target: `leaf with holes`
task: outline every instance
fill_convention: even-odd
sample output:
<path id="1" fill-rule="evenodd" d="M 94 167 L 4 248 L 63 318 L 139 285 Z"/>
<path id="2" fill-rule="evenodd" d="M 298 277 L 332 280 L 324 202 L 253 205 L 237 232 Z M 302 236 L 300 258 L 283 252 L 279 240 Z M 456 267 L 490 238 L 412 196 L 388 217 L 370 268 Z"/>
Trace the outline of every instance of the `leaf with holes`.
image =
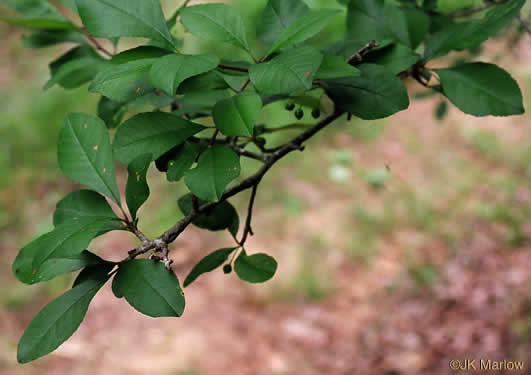
<path id="1" fill-rule="evenodd" d="M 120 197 L 115 176 L 115 170 L 108 132 L 103 121 L 96 117 L 78 113 L 69 113 L 66 118 L 60 132 L 58 144 L 58 157 L 59 165 L 64 174 L 74 181 L 87 186 L 107 196 L 120 206 Z"/>
<path id="2" fill-rule="evenodd" d="M 197 167 L 186 172 L 184 181 L 190 191 L 203 200 L 210 202 L 214 202 L 220 199 L 224 192 L 227 185 L 241 174 L 240 160 L 238 155 L 232 150 L 226 147 L 217 145 L 210 148 L 201 154 L 199 158 Z"/>
<path id="3" fill-rule="evenodd" d="M 116 284 L 116 292 L 119 296 L 123 295 L 130 305 L 143 314 L 153 317 L 178 317 L 183 314 L 185 306 L 185 299 L 177 277 L 172 270 L 167 270 L 162 263 L 144 259 L 136 259 L 121 264 L 114 280 Z"/>
<path id="4" fill-rule="evenodd" d="M 262 106 L 262 101 L 260 96 L 253 92 L 239 94 L 230 98 L 220 101 L 214 106 L 213 113 L 213 117 L 217 128 L 224 134 L 228 136 L 252 136 L 255 124 L 258 119 Z"/>

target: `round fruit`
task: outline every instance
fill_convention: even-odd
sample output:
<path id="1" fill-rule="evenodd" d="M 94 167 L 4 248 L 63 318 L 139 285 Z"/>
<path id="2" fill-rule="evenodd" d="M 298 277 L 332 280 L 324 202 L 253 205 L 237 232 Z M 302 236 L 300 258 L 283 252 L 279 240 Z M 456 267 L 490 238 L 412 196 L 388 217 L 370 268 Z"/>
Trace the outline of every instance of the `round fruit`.
<path id="1" fill-rule="evenodd" d="M 285 107 L 286 110 L 291 111 L 295 109 L 295 104 L 293 103 L 287 103 Z"/>
<path id="2" fill-rule="evenodd" d="M 316 119 L 320 117 L 321 113 L 320 109 L 318 108 L 316 108 L 312 110 L 312 117 Z"/>
<path id="3" fill-rule="evenodd" d="M 304 111 L 300 108 L 295 111 L 295 117 L 299 120 L 301 120 L 304 116 Z"/>
<path id="4" fill-rule="evenodd" d="M 223 272 L 226 274 L 230 274 L 232 271 L 232 266 L 230 264 L 226 264 L 223 268 Z"/>

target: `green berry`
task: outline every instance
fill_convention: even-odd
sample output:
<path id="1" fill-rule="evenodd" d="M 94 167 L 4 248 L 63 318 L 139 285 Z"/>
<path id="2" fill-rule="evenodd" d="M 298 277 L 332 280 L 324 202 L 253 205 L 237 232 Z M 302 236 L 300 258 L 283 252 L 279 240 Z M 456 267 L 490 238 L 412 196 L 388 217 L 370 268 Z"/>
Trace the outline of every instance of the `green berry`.
<path id="1" fill-rule="evenodd" d="M 226 274 L 230 274 L 232 271 L 232 266 L 229 264 L 225 264 L 223 268 L 223 272 Z"/>
<path id="2" fill-rule="evenodd" d="M 316 119 L 320 117 L 321 113 L 320 109 L 318 108 L 316 108 L 312 110 L 312 117 Z"/>
<path id="3" fill-rule="evenodd" d="M 304 111 L 300 108 L 295 111 L 295 117 L 299 120 L 301 120 L 304 116 Z"/>
<path id="4" fill-rule="evenodd" d="M 287 103 L 285 107 L 285 108 L 287 111 L 291 111 L 295 109 L 295 104 L 293 103 Z"/>

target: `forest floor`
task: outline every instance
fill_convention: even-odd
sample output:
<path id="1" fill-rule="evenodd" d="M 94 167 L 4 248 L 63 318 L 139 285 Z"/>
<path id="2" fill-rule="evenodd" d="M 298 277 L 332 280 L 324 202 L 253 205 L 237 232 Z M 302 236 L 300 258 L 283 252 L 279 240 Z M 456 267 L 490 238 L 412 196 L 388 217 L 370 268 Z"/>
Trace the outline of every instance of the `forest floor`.
<path id="1" fill-rule="evenodd" d="M 341 123 L 318 136 L 306 149 L 276 166 L 260 188 L 254 219 L 255 236 L 249 240 L 248 252 L 265 251 L 276 257 L 280 266 L 274 279 L 263 285 L 248 285 L 219 271 L 204 276 L 186 289 L 187 307 L 182 319 L 152 319 L 138 314 L 123 300 L 115 299 L 108 284 L 94 300 L 80 329 L 53 354 L 26 366 L 16 365 L 16 344 L 25 327 L 44 305 L 63 292 L 73 278 L 61 278 L 47 286 L 27 287 L 17 282 L 9 270 L 19 248 L 50 225 L 49 217 L 60 195 L 76 188 L 57 173 L 52 142 L 44 158 L 35 157 L 41 137 L 25 134 L 29 121 L 50 113 L 61 121 L 63 107 L 79 109 L 80 92 L 66 95 L 57 89 L 56 103 L 41 102 L 36 93 L 34 106 L 7 109 L 0 133 L 8 162 L 0 196 L 2 234 L 0 244 L 0 370 L 0 375 L 66 374 L 255 375 L 450 374 L 450 359 L 522 360 L 531 375 L 531 115 L 506 118 L 475 118 L 461 114 L 451 106 L 447 118 L 438 122 L 432 114 L 440 98 L 412 101 L 410 109 L 384 121 Z M 190 227 L 176 244 L 171 254 L 180 280 L 202 256 L 231 242 L 225 235 L 209 234 Z M 531 108 L 531 39 L 527 38 L 507 54 L 502 44 L 491 43 L 483 60 L 496 61 L 512 73 L 524 90 L 526 108 Z M 164 186 L 161 176 L 152 170 L 153 194 L 143 212 L 153 212 L 145 223 L 147 233 L 155 235 L 176 219 L 176 191 Z M 29 62 L 23 63 L 24 56 L 0 49 L 0 54 L 10 54 L 11 64 L 0 66 L 1 99 L 13 105 L 10 88 L 24 81 Z M 137 243 L 125 233 L 112 233 L 90 245 L 104 256 L 117 260 Z M 246 197 L 233 202 L 244 212 Z M 27 102 L 31 84 L 18 102 Z"/>

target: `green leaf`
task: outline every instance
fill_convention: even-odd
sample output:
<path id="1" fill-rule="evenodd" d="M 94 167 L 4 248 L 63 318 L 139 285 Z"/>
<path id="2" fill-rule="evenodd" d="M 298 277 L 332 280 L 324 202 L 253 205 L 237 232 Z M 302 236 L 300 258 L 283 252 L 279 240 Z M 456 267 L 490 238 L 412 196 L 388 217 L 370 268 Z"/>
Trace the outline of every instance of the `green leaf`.
<path id="1" fill-rule="evenodd" d="M 231 253 L 233 253 L 236 248 L 225 248 L 214 251 L 202 259 L 194 267 L 188 275 L 183 283 L 183 287 L 186 287 L 192 283 L 201 275 L 212 271 L 222 265 L 228 258 Z"/>
<path id="2" fill-rule="evenodd" d="M 301 0 L 292 0 L 288 1 L 284 0 L 269 0 L 259 19 L 257 27 L 257 36 L 264 41 L 272 43 L 280 36 L 284 30 L 301 18 L 310 14 L 310 8 Z"/>
<path id="3" fill-rule="evenodd" d="M 147 183 L 146 177 L 149 166 L 152 160 L 152 154 L 142 154 L 133 160 L 128 166 L 128 174 L 129 174 L 126 187 L 126 199 L 128 208 L 133 220 L 136 220 L 138 210 L 145 202 L 148 198 L 150 193 L 149 187 Z"/>
<path id="4" fill-rule="evenodd" d="M 153 46 L 141 46 L 133 48 L 124 51 L 112 57 L 111 63 L 115 65 L 119 65 L 138 60 L 149 59 L 154 59 L 162 57 L 168 55 L 172 53 L 167 50 L 163 49 Z"/>
<path id="5" fill-rule="evenodd" d="M 93 254 L 91 254 L 93 258 L 98 261 L 93 264 L 88 265 L 84 268 L 81 271 L 75 279 L 73 283 L 72 288 L 73 288 L 87 281 L 92 278 L 97 274 L 104 274 L 110 277 L 109 273 L 113 270 L 116 264 L 112 262 L 108 262 L 97 256 Z"/>
<path id="6" fill-rule="evenodd" d="M 277 263 L 275 259 L 265 254 L 256 254 L 249 256 L 246 253 L 243 249 L 234 264 L 234 269 L 239 278 L 250 283 L 262 283 L 272 278 L 277 270 Z"/>
<path id="7" fill-rule="evenodd" d="M 66 118 L 60 132 L 58 144 L 58 159 L 60 167 L 64 174 L 74 181 L 87 186 L 107 196 L 120 206 L 120 197 L 115 176 L 115 171 L 109 137 L 105 124 L 98 118 L 84 114 L 70 113 Z"/>
<path id="8" fill-rule="evenodd" d="M 455 105 L 465 113 L 476 116 L 503 116 L 518 115 L 524 113 L 522 94 L 516 81 L 504 70 L 492 64 L 482 63 L 469 63 L 446 69 L 436 69 L 435 72 L 439 75 L 444 95 Z"/>
<path id="9" fill-rule="evenodd" d="M 386 67 L 394 74 L 398 74 L 408 69 L 420 60 L 421 56 L 416 53 L 410 48 L 402 44 L 398 43 L 385 48 L 370 52 L 364 56 L 364 62 L 377 64 Z"/>
<path id="10" fill-rule="evenodd" d="M 430 29 L 430 23 L 431 25 L 430 17 L 426 13 L 414 8 L 404 8 L 403 11 L 405 15 L 406 19 L 409 36 L 409 45 L 412 49 L 416 49 L 424 40 L 428 33 Z"/>
<path id="11" fill-rule="evenodd" d="M 24 333 L 18 345 L 17 359 L 19 363 L 27 363 L 43 356 L 55 350 L 75 332 L 83 320 L 92 299 L 109 278 L 105 266 L 101 272 L 95 272 L 73 288 L 49 304 L 42 310 L 38 314 L 32 321 Z"/>
<path id="12" fill-rule="evenodd" d="M 369 120 L 384 118 L 402 110 L 407 109 L 409 105 L 409 100 L 407 91 L 402 81 L 386 68 L 378 65 L 370 64 L 363 64 L 358 67 L 362 73 L 361 77 L 324 81 L 323 80 L 322 84 L 334 102 L 340 107 L 358 117 L 362 119 Z"/>
<path id="13" fill-rule="evenodd" d="M 252 65 L 249 71 L 251 81 L 259 92 L 265 95 L 288 94 L 299 89 L 304 89 L 308 90 L 312 88 L 312 82 L 317 71 L 322 62 L 323 56 L 316 50 L 307 46 L 302 46 L 284 52 L 274 58 L 270 62 Z"/>
<path id="14" fill-rule="evenodd" d="M 101 94 L 116 102 L 127 102 L 154 91 L 154 89 L 149 78 L 149 72 L 153 64 L 156 60 L 152 58 L 147 58 L 133 61 L 110 67 L 97 74 L 92 83 L 89 87 L 89 91 Z"/>
<path id="15" fill-rule="evenodd" d="M 144 259 L 136 259 L 120 265 L 118 272 L 115 277 L 116 289 L 120 295 L 124 296 L 131 306 L 141 313 L 153 317 L 178 317 L 183 314 L 185 306 L 185 299 L 177 277 L 172 270 L 167 270 L 162 263 Z"/>
<path id="16" fill-rule="evenodd" d="M 204 94 L 214 90 L 220 90 L 229 88 L 229 85 L 225 81 L 222 76 L 218 71 L 210 71 L 210 72 L 202 74 L 189 78 L 182 82 L 178 89 L 178 95 L 185 95 L 195 93 Z"/>
<path id="17" fill-rule="evenodd" d="M 120 124 L 128 110 L 127 106 L 123 103 L 115 102 L 103 96 L 102 96 L 98 102 L 97 113 L 98 117 L 102 119 L 106 125 L 108 129 L 114 129 Z"/>
<path id="18" fill-rule="evenodd" d="M 22 42 L 23 46 L 27 48 L 43 48 L 51 46 L 62 43 L 67 43 L 86 44 L 86 39 L 78 31 L 68 30 L 39 30 L 23 37 Z"/>
<path id="19" fill-rule="evenodd" d="M 162 90 L 171 95 L 175 95 L 178 87 L 185 79 L 204 73 L 208 72 L 216 68 L 219 64 L 220 60 L 217 56 L 209 54 L 203 55 L 196 55 L 172 54 L 161 58 L 156 61 L 151 68 L 150 73 L 150 78 L 153 86 Z"/>
<path id="20" fill-rule="evenodd" d="M 223 4 L 203 4 L 194 6 L 187 7 L 180 12 L 181 20 L 182 24 L 193 34 L 202 39 L 213 41 L 222 41 L 231 43 L 248 51 L 249 49 L 244 22 L 241 16 L 230 6 Z"/>
<path id="21" fill-rule="evenodd" d="M 347 36 L 351 39 L 358 40 L 364 38 L 369 38 L 367 42 L 372 39 L 378 41 L 390 39 L 400 41 L 407 45 L 411 45 L 407 21 L 405 15 L 401 9 L 390 3 L 383 0 L 358 0 L 356 1 L 351 1 L 348 6 L 347 21 Z"/>
<path id="22" fill-rule="evenodd" d="M 65 89 L 74 89 L 90 81 L 101 71 L 109 66 L 109 62 L 101 58 L 91 47 L 85 46 L 74 48 L 50 64 L 50 69 L 52 77 L 44 87 L 44 91 L 58 84 Z"/>
<path id="23" fill-rule="evenodd" d="M 424 54 L 425 58 L 429 59 L 441 56 L 446 54 L 452 50 L 462 50 L 476 47 L 486 40 L 495 35 L 505 26 L 515 18 L 520 11 L 526 0 L 511 0 L 502 5 L 497 6 L 488 11 L 484 18 L 477 20 L 452 24 L 431 35 L 427 40 Z"/>
<path id="24" fill-rule="evenodd" d="M 193 135 L 205 129 L 203 126 L 188 121 L 168 113 L 160 112 L 153 112 L 149 113 L 143 113 L 133 117 L 125 122 L 119 127 L 115 137 L 113 145 L 114 155 L 117 160 L 126 165 L 130 163 L 139 155 L 148 153 L 153 155 L 153 159 L 156 159 L 175 146 L 180 144 Z"/>
<path id="25" fill-rule="evenodd" d="M 260 96 L 253 92 L 248 92 L 239 94 L 230 98 L 220 101 L 214 106 L 213 113 L 213 117 L 217 128 L 226 136 L 252 136 L 255 124 L 258 119 L 262 106 L 262 101 Z"/>
<path id="26" fill-rule="evenodd" d="M 115 230 L 123 229 L 120 219 L 116 215 L 103 196 L 93 191 L 87 190 L 79 190 L 71 193 L 61 200 L 56 207 L 53 218 L 53 223 L 55 227 L 67 222 L 81 218 L 101 218 L 109 223 L 102 228 L 104 232 Z"/>
<path id="27" fill-rule="evenodd" d="M 314 12 L 299 19 L 285 29 L 274 43 L 272 47 L 267 54 L 268 57 L 275 52 L 283 48 L 286 48 L 295 44 L 300 43 L 312 37 L 322 31 L 330 21 L 332 17 L 338 14 L 339 10 L 321 10 L 323 11 Z"/>
<path id="28" fill-rule="evenodd" d="M 79 256 L 86 248 L 93 238 L 97 236 L 105 225 L 108 224 L 108 220 L 96 217 L 83 217 L 76 220 L 72 220 L 64 223 L 58 226 L 52 231 L 41 236 L 20 250 L 12 268 L 13 272 L 20 281 L 27 284 L 32 284 L 49 280 L 59 275 L 77 270 L 80 263 L 82 267 L 87 260 L 84 256 Z"/>
<path id="29" fill-rule="evenodd" d="M 314 79 L 330 79 L 350 77 L 355 77 L 360 75 L 361 73 L 359 70 L 345 62 L 345 59 L 339 56 L 329 56 L 325 55 L 323 59 L 322 63 L 317 72 Z"/>
<path id="30" fill-rule="evenodd" d="M 13 18 L 0 16 L 0 21 L 4 21 L 8 23 L 33 29 L 52 30 L 73 30 L 75 29 L 74 25 L 70 22 L 50 4 L 45 0 L 3 0 L 3 2 L 23 16 L 19 18 Z"/>
<path id="31" fill-rule="evenodd" d="M 236 209 L 227 201 L 225 201 L 220 203 L 206 213 L 201 215 L 192 222 L 197 227 L 211 231 L 219 231 L 227 229 L 236 237 L 239 227 L 239 217 Z M 191 215 L 193 208 L 192 194 L 188 194 L 178 199 L 178 205 L 182 213 L 186 216 Z M 199 199 L 197 204 L 200 206 L 205 205 L 206 201 Z"/>
<path id="32" fill-rule="evenodd" d="M 168 182 L 176 182 L 183 178 L 186 172 L 191 168 L 200 152 L 203 151 L 203 147 L 199 145 L 185 142 L 176 154 L 174 158 L 168 162 L 167 177 Z"/>
<path id="33" fill-rule="evenodd" d="M 175 48 L 173 39 L 170 34 L 161 8 L 159 0 L 77 0 L 77 5 L 79 14 L 88 32 L 92 35 L 98 37 L 112 38 L 117 37 L 142 37 L 151 39 L 157 42 L 166 48 L 171 49 Z"/>
<path id="34" fill-rule="evenodd" d="M 124 296 L 120 289 L 119 290 L 119 285 L 117 281 L 116 282 L 116 278 L 117 277 L 113 278 L 112 287 L 112 291 L 115 297 L 119 299 L 123 298 Z"/>
<path id="35" fill-rule="evenodd" d="M 238 155 L 232 150 L 226 147 L 217 145 L 210 148 L 203 153 L 199 158 L 197 167 L 186 172 L 184 181 L 190 191 L 203 200 L 210 202 L 214 202 L 220 199 L 224 192 L 227 185 L 241 174 L 240 160 Z"/>

